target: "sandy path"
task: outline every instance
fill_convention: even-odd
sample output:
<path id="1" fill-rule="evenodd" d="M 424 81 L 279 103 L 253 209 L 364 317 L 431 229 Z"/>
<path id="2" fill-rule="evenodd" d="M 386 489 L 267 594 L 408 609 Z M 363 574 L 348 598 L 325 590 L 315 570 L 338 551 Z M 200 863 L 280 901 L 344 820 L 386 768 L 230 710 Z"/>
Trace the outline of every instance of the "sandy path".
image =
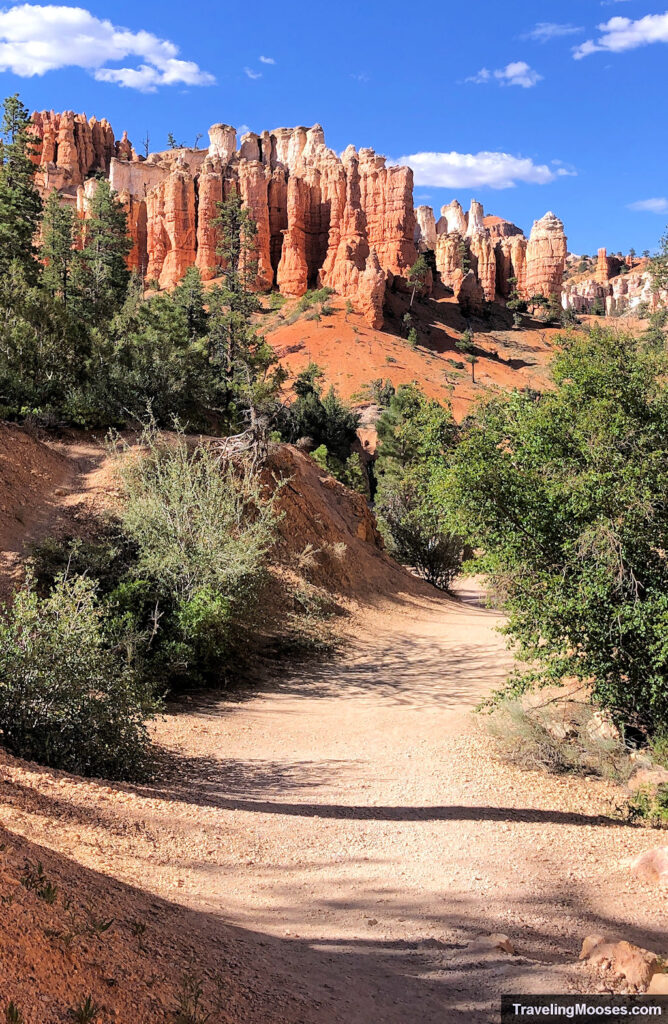
<path id="1" fill-rule="evenodd" d="M 149 787 L 105 786 L 66 777 L 58 782 L 59 825 L 53 828 L 54 803 L 47 773 L 39 772 L 29 781 L 32 803 L 9 825 L 75 856 L 79 862 L 226 924 L 256 935 L 272 972 L 288 976 L 288 990 L 310 1003 L 309 1022 L 439 1024 L 467 1012 L 466 1020 L 493 1021 L 500 991 L 557 991 L 590 984 L 575 963 L 582 936 L 593 931 L 611 931 L 659 949 L 666 943 L 666 910 L 659 895 L 631 878 L 622 860 L 659 842 L 656 833 L 622 826 L 610 814 L 610 791 L 606 784 L 523 773 L 498 763 L 471 707 L 505 675 L 509 663 L 494 613 L 476 606 L 471 592 L 462 601 L 415 599 L 367 614 L 363 634 L 341 660 L 278 679 L 267 691 L 240 700 L 186 699 L 157 727 L 158 737 L 173 753 L 169 777 Z M 466 947 L 476 936 L 493 931 L 510 934 L 519 955 L 474 953 Z M 255 1024 L 273 1017 L 259 1015 L 243 1019 Z M 49 806 L 39 804 L 39 791 L 49 793 Z"/>

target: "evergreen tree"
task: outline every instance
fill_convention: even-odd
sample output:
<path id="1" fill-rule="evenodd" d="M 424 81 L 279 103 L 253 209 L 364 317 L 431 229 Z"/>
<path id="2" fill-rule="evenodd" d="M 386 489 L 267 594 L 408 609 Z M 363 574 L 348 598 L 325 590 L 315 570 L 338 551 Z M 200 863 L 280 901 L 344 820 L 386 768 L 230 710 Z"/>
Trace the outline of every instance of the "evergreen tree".
<path id="1" fill-rule="evenodd" d="M 70 208 L 62 206 L 57 193 L 53 191 L 46 202 L 42 232 L 43 239 L 40 254 L 45 264 L 43 275 L 43 283 L 53 297 L 59 297 L 66 307 L 70 290 L 70 281 L 77 252 L 74 248 L 75 216 Z"/>
<path id="2" fill-rule="evenodd" d="M 0 154 L 0 271 L 5 274 L 10 263 L 15 259 L 21 265 L 29 282 L 35 282 L 39 272 L 39 265 L 36 259 L 35 237 L 38 229 L 42 210 L 42 203 L 34 182 L 35 166 L 31 159 L 33 145 L 29 129 L 30 119 L 28 112 L 16 93 L 4 101 L 1 125 Z"/>
<path id="3" fill-rule="evenodd" d="M 457 437 L 457 428 L 449 410 L 432 400 L 428 400 L 414 383 L 399 388 L 378 420 L 378 455 L 375 466 L 377 485 L 375 499 L 378 522 L 389 549 L 400 560 L 412 566 L 435 586 L 447 589 L 459 568 L 463 553 L 460 541 L 444 530 L 429 494 L 430 482 L 441 461 L 453 446 Z"/>
<path id="4" fill-rule="evenodd" d="M 420 254 L 417 260 L 411 267 L 408 273 L 408 279 L 412 284 L 412 291 L 410 303 L 410 307 L 412 307 L 418 287 L 422 290 L 430 276 L 431 270 L 424 254 Z"/>
<path id="5" fill-rule="evenodd" d="M 252 290 L 257 280 L 256 226 L 236 190 L 219 205 L 220 214 L 214 223 L 219 232 L 220 242 L 217 250 L 222 262 L 223 285 L 209 292 L 210 325 L 209 332 L 211 356 L 221 369 L 224 383 L 224 405 L 233 427 L 249 426 L 255 442 L 264 446 L 269 426 L 277 411 L 277 393 L 287 377 L 272 349 L 254 329 L 252 317 L 260 308 L 258 299 Z"/>
<path id="6" fill-rule="evenodd" d="M 192 341 L 206 334 L 208 323 L 208 316 L 205 304 L 204 291 L 200 271 L 192 265 L 186 272 L 182 280 L 172 293 L 173 302 L 183 311 L 186 320 L 188 336 Z"/>
<path id="7" fill-rule="evenodd" d="M 76 291 L 80 317 L 89 324 L 96 325 L 104 324 L 121 308 L 126 297 L 131 276 L 126 261 L 133 244 L 128 234 L 126 214 L 121 204 L 112 191 L 108 180 L 100 178 L 90 205 L 89 216 L 84 223 L 84 247 L 74 267 L 72 292 Z"/>

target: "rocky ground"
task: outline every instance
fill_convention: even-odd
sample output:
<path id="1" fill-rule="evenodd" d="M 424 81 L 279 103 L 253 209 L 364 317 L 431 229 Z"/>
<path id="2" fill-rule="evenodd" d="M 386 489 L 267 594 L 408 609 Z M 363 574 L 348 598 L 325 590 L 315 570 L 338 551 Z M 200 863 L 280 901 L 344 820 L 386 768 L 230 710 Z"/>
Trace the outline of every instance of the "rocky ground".
<path id="1" fill-rule="evenodd" d="M 522 331 L 512 330 L 508 313 L 497 308 L 488 319 L 474 317 L 465 319 L 451 293 L 437 286 L 431 298 L 415 302 L 410 310 L 419 339 L 418 347 L 410 348 L 402 318 L 409 311 L 410 295 L 401 293 L 390 294 L 387 299 L 385 327 L 380 331 L 370 327 L 356 313 L 346 314 L 343 300 L 334 295 L 330 300 L 331 314 L 314 319 L 303 313 L 295 319 L 295 303 L 289 303 L 277 311 L 268 311 L 259 321 L 259 326 L 285 366 L 293 374 L 300 372 L 311 360 L 324 368 L 327 387 L 332 382 L 343 397 L 355 401 L 368 401 L 367 385 L 376 378 L 389 379 L 395 386 L 416 381 L 428 396 L 451 404 L 456 419 L 462 419 L 475 401 L 493 392 L 511 388 L 544 387 L 559 330 L 528 318 Z M 455 345 L 468 326 L 472 329 L 476 356 L 475 383 L 471 380 L 471 366 Z"/>

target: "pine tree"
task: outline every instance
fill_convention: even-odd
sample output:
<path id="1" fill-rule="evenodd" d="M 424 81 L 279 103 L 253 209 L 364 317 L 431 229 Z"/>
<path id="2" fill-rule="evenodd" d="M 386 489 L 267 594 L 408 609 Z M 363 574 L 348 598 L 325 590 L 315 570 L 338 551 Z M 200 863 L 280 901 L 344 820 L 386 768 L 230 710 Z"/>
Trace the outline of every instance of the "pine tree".
<path id="1" fill-rule="evenodd" d="M 109 182 L 105 179 L 100 178 L 90 204 L 89 215 L 84 224 L 84 247 L 74 267 L 73 282 L 82 319 L 93 325 L 103 324 L 121 308 L 126 297 L 131 276 L 127 266 L 127 257 L 132 247 L 132 242 L 128 234 L 126 213 L 111 189 Z"/>
<path id="2" fill-rule="evenodd" d="M 256 226 L 236 190 L 219 205 L 220 215 L 214 222 L 219 233 L 220 241 L 217 251 L 222 263 L 223 285 L 209 293 L 211 355 L 221 368 L 225 381 L 225 403 L 231 420 L 241 417 L 250 428 L 254 440 L 264 446 L 268 428 L 276 410 L 277 393 L 286 377 L 272 349 L 254 329 L 251 317 L 261 308 L 253 290 L 257 277 Z"/>
<path id="3" fill-rule="evenodd" d="M 172 298 L 175 304 L 184 312 L 187 323 L 188 336 L 191 341 L 203 336 L 206 332 L 208 320 L 201 274 L 196 267 L 190 266 L 186 272 L 182 280 L 172 293 Z"/>
<path id="4" fill-rule="evenodd" d="M 45 208 L 42 232 L 43 239 L 40 254 L 45 265 L 43 273 L 43 284 L 53 297 L 59 297 L 67 307 L 70 290 L 70 279 L 72 275 L 74 262 L 78 254 L 74 247 L 75 225 L 75 215 L 71 209 L 61 205 L 58 195 L 54 190 L 48 198 Z"/>
<path id="5" fill-rule="evenodd" d="M 29 281 L 35 281 L 39 272 L 39 265 L 36 259 L 35 237 L 38 230 L 42 209 L 42 203 L 34 182 L 35 166 L 31 159 L 33 145 L 30 133 L 30 117 L 27 109 L 16 94 L 4 100 L 0 133 L 0 271 L 5 274 L 10 263 L 15 260 L 21 265 Z"/>

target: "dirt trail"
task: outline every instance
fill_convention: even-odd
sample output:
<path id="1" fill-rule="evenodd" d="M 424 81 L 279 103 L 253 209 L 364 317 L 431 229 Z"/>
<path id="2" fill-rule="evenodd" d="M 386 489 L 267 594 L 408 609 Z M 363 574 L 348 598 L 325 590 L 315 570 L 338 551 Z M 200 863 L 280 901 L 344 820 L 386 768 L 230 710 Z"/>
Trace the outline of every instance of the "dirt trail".
<path id="1" fill-rule="evenodd" d="M 240 960 L 260 954 L 258 976 L 283 977 L 276 1006 L 303 999 L 306 1007 L 284 1017 L 267 1005 L 237 1019 L 250 1024 L 278 1020 L 357 1024 L 435 1024 L 456 1019 L 495 1020 L 499 992 L 585 990 L 593 983 L 576 963 L 581 938 L 594 930 L 613 933 L 658 949 L 665 945 L 666 909 L 656 892 L 631 878 L 623 860 L 657 843 L 657 833 L 623 826 L 611 814 L 611 788 L 604 783 L 523 773 L 498 763 L 471 708 L 504 677 L 509 663 L 494 613 L 478 606 L 472 588 L 457 601 L 414 597 L 368 612 L 350 650 L 339 660 L 276 679 L 265 692 L 237 699 L 191 698 L 174 707 L 155 732 L 170 752 L 170 766 L 164 779 L 148 787 L 110 786 L 58 776 L 57 802 L 49 772 L 19 770 L 26 795 L 20 807 L 2 808 L 3 824 L 114 878 L 200 914 L 210 937 L 241 928 Z M 477 953 L 465 947 L 480 934 L 499 931 L 511 936 L 518 955 Z"/>

